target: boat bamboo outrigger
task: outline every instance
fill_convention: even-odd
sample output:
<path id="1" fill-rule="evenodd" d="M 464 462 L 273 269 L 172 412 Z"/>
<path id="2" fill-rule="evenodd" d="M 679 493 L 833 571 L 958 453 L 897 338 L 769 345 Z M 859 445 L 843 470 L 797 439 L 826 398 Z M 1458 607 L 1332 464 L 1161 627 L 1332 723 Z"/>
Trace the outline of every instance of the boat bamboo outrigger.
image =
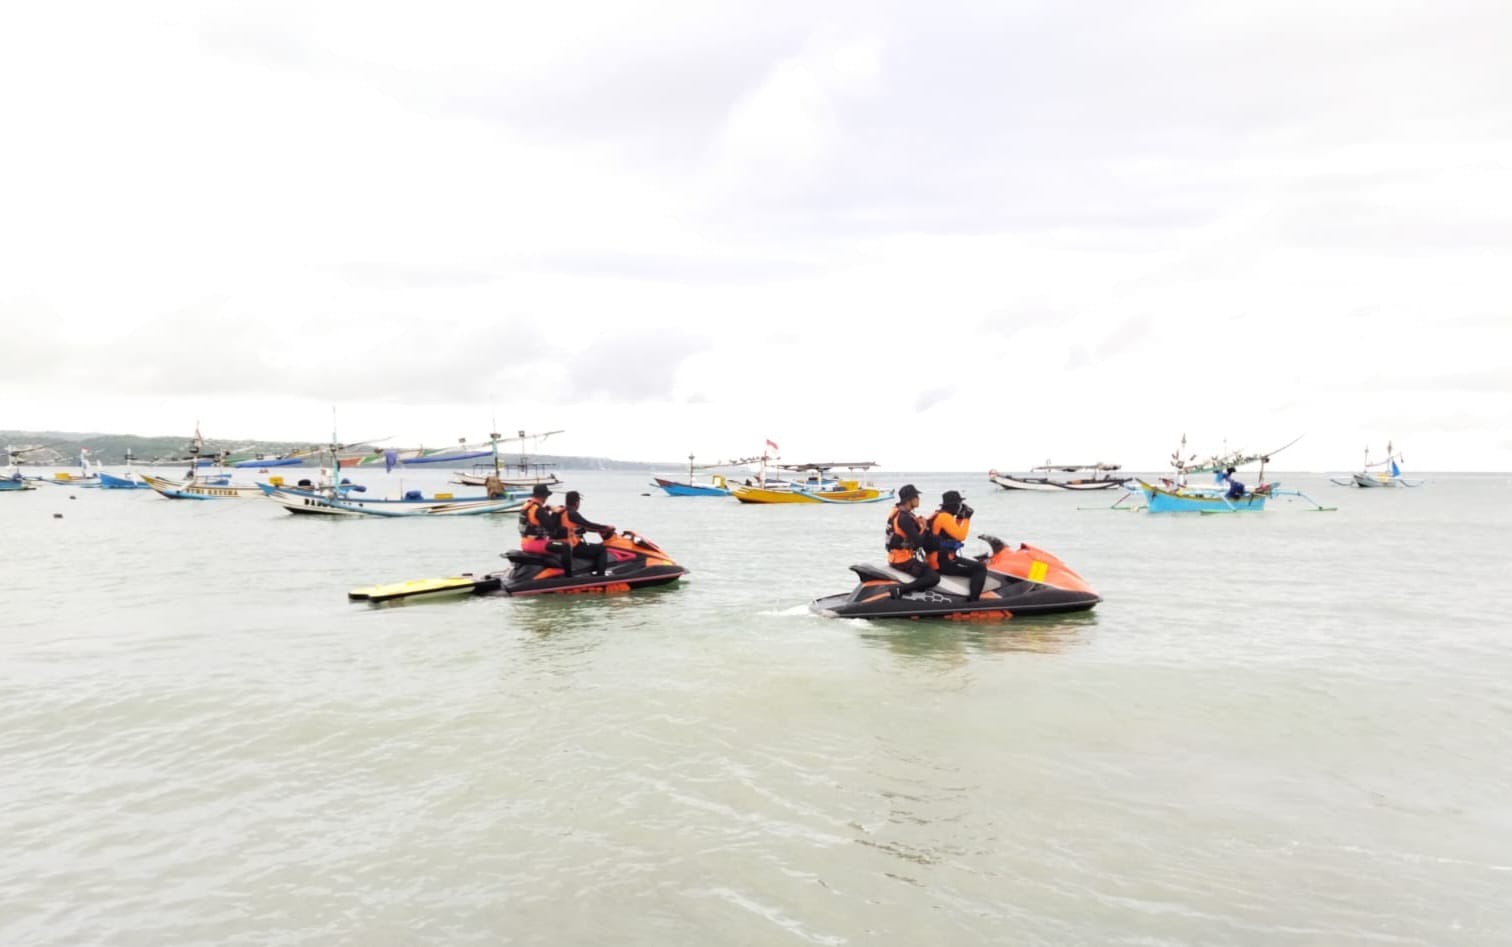
<path id="1" fill-rule="evenodd" d="M 1407 488 L 1421 486 L 1423 480 L 1403 477 L 1398 463 L 1404 462 L 1401 453 L 1393 449 L 1392 441 L 1387 441 L 1385 455 L 1380 461 L 1370 461 L 1370 447 L 1365 448 L 1363 470 L 1346 477 L 1330 477 L 1331 482 L 1337 485 L 1365 488 Z M 1372 468 L 1382 468 L 1373 471 Z"/>
<path id="2" fill-rule="evenodd" d="M 1279 497 L 1297 497 L 1309 503 L 1318 511 L 1331 511 L 1337 508 L 1326 506 L 1297 490 L 1281 490 L 1279 483 L 1265 481 L 1265 468 L 1273 456 L 1300 440 L 1300 436 L 1272 451 L 1256 454 L 1229 450 L 1198 461 L 1197 455 L 1186 453 L 1186 437 L 1183 433 L 1180 448 L 1172 454 L 1173 475 L 1157 484 L 1140 478 L 1135 478 L 1136 490 L 1120 497 L 1109 509 L 1144 510 L 1152 513 L 1175 512 L 1224 513 L 1263 511 L 1269 500 Z M 1248 488 L 1233 476 L 1240 467 L 1256 461 L 1260 464 L 1256 486 Z M 1188 483 L 1187 473 L 1213 472 L 1215 480 L 1210 486 Z M 1124 505 L 1127 500 L 1137 496 L 1143 498 L 1144 505 Z"/>
<path id="3" fill-rule="evenodd" d="M 36 489 L 36 485 L 21 473 L 17 460 L 29 452 L 42 449 L 38 446 L 24 447 L 17 447 L 10 445 L 6 445 L 5 450 L 6 465 L 0 469 L 0 491 L 13 492 Z"/>
<path id="4" fill-rule="evenodd" d="M 560 430 L 529 434 L 522 429 L 513 437 L 505 438 L 497 432 L 490 433 L 489 440 L 492 457 L 491 465 L 475 465 L 472 472 L 456 471 L 452 483 L 469 486 L 488 486 L 491 479 L 503 488 L 533 487 L 538 484 L 554 485 L 562 482 L 555 473 L 545 468 L 556 465 L 529 462 L 525 449 L 527 442 L 539 442 L 553 435 L 565 432 Z M 513 465 L 501 463 L 499 449 L 500 442 L 520 441 L 520 461 Z"/>
<path id="5" fill-rule="evenodd" d="M 688 456 L 688 475 L 684 482 L 658 476 L 653 476 L 651 485 L 660 489 L 670 496 L 731 496 L 731 491 L 726 474 L 711 474 L 708 483 L 698 483 L 695 479 L 695 471 L 746 466 L 762 459 L 757 457 L 743 458 L 709 464 L 695 464 L 695 455 L 691 453 Z"/>
<path id="6" fill-rule="evenodd" d="M 881 490 L 865 479 L 869 470 L 878 465 L 873 461 L 860 462 L 824 462 L 773 465 L 778 469 L 800 474 L 802 478 L 780 486 L 762 478 L 763 486 L 751 484 L 730 484 L 730 493 L 743 503 L 869 503 L 892 499 L 893 489 Z M 849 476 L 831 477 L 830 472 L 838 469 L 847 471 Z"/>

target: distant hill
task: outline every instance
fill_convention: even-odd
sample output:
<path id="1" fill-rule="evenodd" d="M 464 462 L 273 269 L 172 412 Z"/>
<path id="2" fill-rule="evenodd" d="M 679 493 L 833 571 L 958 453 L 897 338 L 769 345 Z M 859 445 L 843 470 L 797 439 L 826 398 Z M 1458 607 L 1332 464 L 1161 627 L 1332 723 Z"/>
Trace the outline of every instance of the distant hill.
<path id="1" fill-rule="evenodd" d="M 16 463 L 29 466 L 69 466 L 77 463 L 81 448 L 87 448 L 93 460 L 107 465 L 124 463 L 128 453 L 138 464 L 181 462 L 189 456 L 190 440 L 182 436 L 146 436 L 96 433 L 0 430 L 0 444 L 17 452 Z M 528 457 L 529 463 L 555 465 L 561 470 L 643 471 L 678 468 L 678 462 L 656 463 L 617 460 L 599 457 L 532 453 Z M 323 446 L 305 441 L 270 441 L 206 439 L 200 456 L 213 456 L 225 450 L 235 458 L 261 455 L 276 456 Z M 519 462 L 519 453 L 500 449 L 501 463 Z M 308 465 L 317 466 L 320 460 L 312 458 Z M 354 451 L 364 445 L 350 445 Z"/>

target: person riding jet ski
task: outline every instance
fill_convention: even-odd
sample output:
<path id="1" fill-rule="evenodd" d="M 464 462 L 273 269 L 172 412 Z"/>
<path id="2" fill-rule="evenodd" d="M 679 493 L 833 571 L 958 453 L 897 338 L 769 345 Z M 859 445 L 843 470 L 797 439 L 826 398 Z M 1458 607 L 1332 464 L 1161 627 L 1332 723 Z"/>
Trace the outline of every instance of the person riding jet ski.
<path id="1" fill-rule="evenodd" d="M 923 559 L 929 535 L 922 520 L 913 512 L 920 504 L 920 493 L 913 484 L 905 484 L 898 491 L 899 500 L 887 520 L 885 549 L 890 567 L 913 577 L 911 582 L 892 588 L 889 593 L 895 599 L 908 592 L 930 589 L 939 582 L 940 576 Z"/>
<path id="2" fill-rule="evenodd" d="M 977 558 L 985 560 L 985 583 L 979 598 L 973 601 L 969 584 L 962 576 L 946 575 L 933 587 L 896 594 L 892 591 L 912 584 L 913 575 L 893 567 L 864 563 L 850 566 L 861 581 L 853 590 L 823 597 L 810 602 L 810 610 L 825 617 L 999 619 L 1015 616 L 1089 610 L 1102 600 L 1081 576 L 1048 551 L 1022 543 L 1016 549 L 988 534 L 980 538 L 989 545 L 991 553 Z"/>
<path id="3" fill-rule="evenodd" d="M 959 553 L 969 532 L 970 520 L 974 511 L 966 504 L 958 491 L 950 490 L 943 493 L 941 507 L 926 521 L 934 549 L 927 556 L 927 564 L 942 575 L 965 576 L 969 583 L 968 603 L 979 600 L 986 581 L 986 564 L 980 559 L 960 557 Z"/>

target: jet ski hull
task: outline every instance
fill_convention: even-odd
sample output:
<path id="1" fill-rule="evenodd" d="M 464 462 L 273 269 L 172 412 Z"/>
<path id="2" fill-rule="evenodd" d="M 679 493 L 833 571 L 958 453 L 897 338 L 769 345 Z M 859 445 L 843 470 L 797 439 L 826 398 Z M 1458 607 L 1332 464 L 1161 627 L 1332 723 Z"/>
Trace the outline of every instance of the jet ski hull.
<path id="1" fill-rule="evenodd" d="M 634 533 L 624 532 L 608 537 L 603 544 L 608 555 L 604 575 L 596 575 L 591 572 L 591 564 L 585 560 L 575 560 L 572 575 L 565 574 L 555 556 L 513 551 L 504 554 L 514 565 L 510 570 L 492 575 L 499 581 L 498 591 L 508 595 L 612 593 L 671 583 L 688 574 L 687 570 L 672 560 L 654 543 Z"/>
<path id="2" fill-rule="evenodd" d="M 985 557 L 989 575 L 981 598 L 970 602 L 967 577 L 942 576 L 939 584 L 928 590 L 909 592 L 896 599 L 891 596 L 892 589 L 914 577 L 884 565 L 858 564 L 851 567 L 862 581 L 850 591 L 812 600 L 810 610 L 825 617 L 885 618 L 942 618 L 958 620 L 1000 620 L 1018 616 L 1053 614 L 1090 610 L 1102 601 L 1084 580 L 1052 554 L 1024 543 L 1014 550 L 992 536 L 981 537 L 993 547 L 991 557 Z"/>

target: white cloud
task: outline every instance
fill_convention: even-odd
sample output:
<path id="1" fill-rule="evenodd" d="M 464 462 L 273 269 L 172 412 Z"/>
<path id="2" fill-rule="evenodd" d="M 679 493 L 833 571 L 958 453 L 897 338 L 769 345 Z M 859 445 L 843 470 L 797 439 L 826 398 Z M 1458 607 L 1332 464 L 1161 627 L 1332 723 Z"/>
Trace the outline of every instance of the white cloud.
<path id="1" fill-rule="evenodd" d="M 374 4 L 58 8 L 35 4 L 0 12 L 0 320 L 26 329 L 0 343 L 0 397 L 15 406 L 7 427 L 174 432 L 198 420 L 221 436 L 323 437 L 332 403 L 351 430 L 435 442 L 481 436 L 495 413 L 508 429 L 568 428 L 561 451 L 663 460 L 749 451 L 770 435 L 795 455 L 871 456 L 892 468 L 983 469 L 1066 455 L 1159 467 L 1184 429 L 1203 445 L 1280 443 L 1306 431 L 1287 459 L 1314 470 L 1351 467 L 1363 442 L 1396 438 L 1419 468 L 1512 468 L 1512 314 L 1502 272 L 1512 243 L 1504 37 L 1512 15 L 1494 6 L 1282 5 L 1242 9 L 1176 2 L 1096 13 L 1059 4 L 921 7 L 776 2 L 746 9 L 683 3 L 647 10 L 612 4 L 524 8 L 458 3 L 423 12 Z"/>

